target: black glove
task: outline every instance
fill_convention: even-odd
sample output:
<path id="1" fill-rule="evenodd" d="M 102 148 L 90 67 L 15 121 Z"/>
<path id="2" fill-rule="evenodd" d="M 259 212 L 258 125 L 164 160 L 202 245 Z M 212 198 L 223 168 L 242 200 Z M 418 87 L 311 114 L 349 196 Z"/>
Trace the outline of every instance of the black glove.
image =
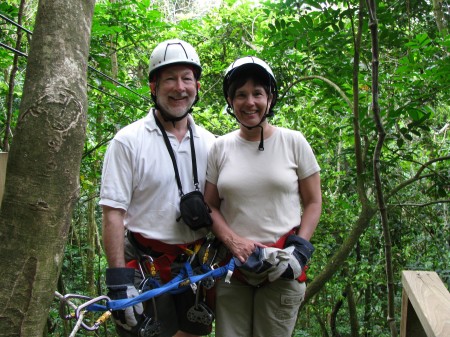
<path id="1" fill-rule="evenodd" d="M 303 271 L 312 255 L 315 249 L 313 245 L 309 241 L 298 236 L 293 234 L 288 236 L 285 242 L 284 248 L 292 246 L 294 247 L 293 255 L 300 265 Z M 287 270 L 280 276 L 288 279 L 294 279 L 294 274 L 292 268 L 288 265 Z"/>
<path id="2" fill-rule="evenodd" d="M 132 298 L 137 297 L 139 294 L 134 285 L 134 280 L 135 270 L 131 268 L 108 268 L 106 271 L 106 284 L 109 290 L 108 297 L 113 300 Z M 142 317 L 143 311 L 142 303 L 138 303 L 133 306 L 128 307 L 124 309 L 111 311 L 116 324 L 129 331 L 133 330 L 133 328 L 137 327 Z"/>

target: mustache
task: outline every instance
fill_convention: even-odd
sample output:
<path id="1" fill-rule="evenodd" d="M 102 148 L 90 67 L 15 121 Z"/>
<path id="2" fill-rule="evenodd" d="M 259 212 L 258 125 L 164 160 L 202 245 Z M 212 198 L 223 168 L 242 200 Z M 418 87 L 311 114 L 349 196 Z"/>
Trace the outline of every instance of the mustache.
<path id="1" fill-rule="evenodd" d="M 190 96 L 186 93 L 181 93 L 183 94 L 171 95 L 169 96 L 170 98 L 175 99 L 182 99 L 187 98 Z"/>

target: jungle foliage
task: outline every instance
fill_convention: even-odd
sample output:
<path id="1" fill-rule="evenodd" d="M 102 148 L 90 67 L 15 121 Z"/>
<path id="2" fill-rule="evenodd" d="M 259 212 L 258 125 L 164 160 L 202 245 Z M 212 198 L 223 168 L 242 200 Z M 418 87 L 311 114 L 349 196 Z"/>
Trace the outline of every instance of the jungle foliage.
<path id="1" fill-rule="evenodd" d="M 255 55 L 267 61 L 272 67 L 278 82 L 280 95 L 273 123 L 280 126 L 300 130 L 311 144 L 320 163 L 324 205 L 320 223 L 312 241 L 316 248 L 308 273 L 309 280 L 307 299 L 299 315 L 295 336 L 395 336 L 387 319 L 394 308 L 394 325 L 399 328 L 401 303 L 401 270 L 435 270 L 446 284 L 450 286 L 450 227 L 449 220 L 450 164 L 449 118 L 450 72 L 448 21 L 450 17 L 447 4 L 439 1 L 381 1 L 376 4 L 376 17 L 370 17 L 370 1 L 285 1 L 105 0 L 96 3 L 93 21 L 88 74 L 88 123 L 80 175 L 80 196 L 73 217 L 58 289 L 59 293 L 77 293 L 93 296 L 105 293 L 104 274 L 106 263 L 101 245 L 101 212 L 98 201 L 102 159 L 109 141 L 120 128 L 145 115 L 152 104 L 147 83 L 149 53 L 161 41 L 168 38 L 183 38 L 197 48 L 203 67 L 200 98 L 194 112 L 196 121 L 219 136 L 237 128 L 235 121 L 226 114 L 222 88 L 222 76 L 227 66 L 237 57 Z M 33 30 L 36 1 L 25 2 L 23 13 L 19 14 L 19 1 L 8 0 L 1 3 L 0 94 L 0 149 L 7 152 L 14 138 L 27 61 L 26 57 Z M 66 336 L 72 327 L 58 317 L 58 303 L 56 299 L 48 320 L 48 336 Z M 374 61 L 372 50 L 374 43 L 371 29 L 376 23 L 379 58 Z M 378 96 L 379 119 L 374 112 L 374 91 Z M 384 138 L 379 153 L 376 146 L 382 132 Z M 106 336 L 108 331 L 100 329 L 96 335 Z M 378 81 L 373 82 L 375 70 Z"/>

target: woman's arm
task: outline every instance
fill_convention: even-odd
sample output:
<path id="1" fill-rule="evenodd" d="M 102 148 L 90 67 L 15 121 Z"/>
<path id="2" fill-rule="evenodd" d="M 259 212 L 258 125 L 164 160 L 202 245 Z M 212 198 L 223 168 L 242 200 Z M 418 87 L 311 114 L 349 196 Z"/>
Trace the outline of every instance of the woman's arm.
<path id="1" fill-rule="evenodd" d="M 309 241 L 311 238 L 318 224 L 320 218 L 322 207 L 322 199 L 319 172 L 299 181 L 299 191 L 303 208 L 300 229 L 298 233 L 299 236 Z"/>

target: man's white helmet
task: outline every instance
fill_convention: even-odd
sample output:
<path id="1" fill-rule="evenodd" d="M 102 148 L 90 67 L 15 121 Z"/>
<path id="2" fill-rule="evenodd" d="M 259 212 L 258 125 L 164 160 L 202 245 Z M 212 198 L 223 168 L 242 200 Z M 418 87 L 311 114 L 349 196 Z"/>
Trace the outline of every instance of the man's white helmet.
<path id="1" fill-rule="evenodd" d="M 149 79 L 151 81 L 156 71 L 166 66 L 174 64 L 185 64 L 193 66 L 196 79 L 199 79 L 201 74 L 202 69 L 198 55 L 192 45 L 179 39 L 171 39 L 160 43 L 153 51 L 150 58 L 149 71 Z"/>

